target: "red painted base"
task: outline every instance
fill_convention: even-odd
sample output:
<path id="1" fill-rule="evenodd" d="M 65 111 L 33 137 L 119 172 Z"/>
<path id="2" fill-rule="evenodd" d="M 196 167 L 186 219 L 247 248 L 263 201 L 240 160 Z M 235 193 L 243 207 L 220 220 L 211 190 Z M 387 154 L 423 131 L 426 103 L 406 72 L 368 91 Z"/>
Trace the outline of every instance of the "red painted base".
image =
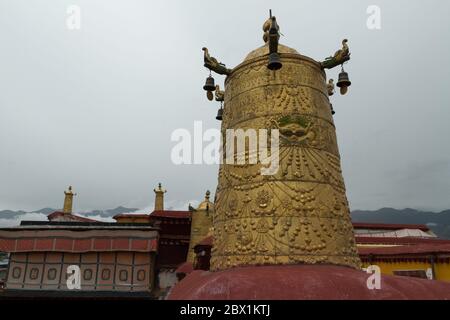
<path id="1" fill-rule="evenodd" d="M 406 277 L 381 275 L 381 289 L 368 289 L 367 280 L 371 275 L 361 271 L 345 267 L 326 265 L 287 265 L 285 266 L 266 266 L 242 267 L 216 272 L 211 272 L 195 270 L 174 287 L 168 298 L 170 300 L 307 300 L 339 300 L 396 299 L 450 299 L 450 283 L 445 282 Z"/>

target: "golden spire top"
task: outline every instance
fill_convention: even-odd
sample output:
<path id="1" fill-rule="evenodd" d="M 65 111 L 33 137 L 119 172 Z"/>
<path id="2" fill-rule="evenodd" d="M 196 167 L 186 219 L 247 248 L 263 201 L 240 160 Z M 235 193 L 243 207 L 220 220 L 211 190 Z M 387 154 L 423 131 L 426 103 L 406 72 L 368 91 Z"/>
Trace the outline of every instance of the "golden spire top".
<path id="1" fill-rule="evenodd" d="M 64 213 L 71 214 L 72 212 L 73 200 L 73 196 L 75 196 L 77 194 L 72 192 L 72 186 L 68 186 L 68 191 L 64 191 L 65 196 L 63 210 Z"/>

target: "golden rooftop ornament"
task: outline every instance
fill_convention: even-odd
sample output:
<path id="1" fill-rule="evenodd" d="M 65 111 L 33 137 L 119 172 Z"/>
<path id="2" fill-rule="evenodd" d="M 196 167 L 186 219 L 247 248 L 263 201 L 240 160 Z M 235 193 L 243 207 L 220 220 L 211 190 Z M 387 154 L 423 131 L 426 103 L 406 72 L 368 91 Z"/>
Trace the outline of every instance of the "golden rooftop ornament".
<path id="1" fill-rule="evenodd" d="M 205 51 L 205 66 L 217 73 L 226 75 L 223 97 L 223 108 L 219 109 L 218 119 L 222 119 L 222 134 L 228 129 L 278 129 L 280 134 L 279 153 L 279 170 L 273 175 L 260 175 L 261 164 L 221 164 L 216 195 L 214 221 L 214 242 L 211 261 L 211 270 L 220 270 L 236 266 L 274 264 L 333 264 L 359 268 L 360 262 L 357 252 L 341 168 L 331 104 L 329 98 L 334 91 L 333 81 L 328 82 L 324 70 L 340 65 L 349 60 L 350 56 L 346 39 L 342 43 L 343 47 L 325 61 L 320 62 L 300 54 L 295 50 L 278 43 L 279 28 L 275 18 L 271 16 L 263 25 L 265 45 L 250 52 L 242 63 L 232 69 L 228 69 Z M 338 87 L 349 86 L 341 76 Z M 279 63 L 280 68 L 270 68 L 271 63 Z"/>
<path id="2" fill-rule="evenodd" d="M 163 189 L 161 183 L 158 183 L 158 188 L 156 189 L 154 189 L 155 197 L 155 203 L 154 210 L 156 211 L 160 211 L 164 210 L 164 193 L 168 192 L 166 191 L 168 190 Z"/>
<path id="3" fill-rule="evenodd" d="M 71 214 L 72 213 L 73 201 L 73 196 L 75 196 L 77 194 L 72 192 L 72 186 L 68 186 L 68 191 L 64 191 L 65 196 L 63 208 L 63 212 L 67 214 Z"/>

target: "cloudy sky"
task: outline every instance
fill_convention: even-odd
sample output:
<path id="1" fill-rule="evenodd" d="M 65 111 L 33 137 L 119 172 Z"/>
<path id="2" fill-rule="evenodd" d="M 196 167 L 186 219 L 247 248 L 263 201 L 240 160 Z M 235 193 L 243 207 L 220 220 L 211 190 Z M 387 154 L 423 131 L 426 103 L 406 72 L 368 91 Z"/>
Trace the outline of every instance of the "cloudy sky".
<path id="1" fill-rule="evenodd" d="M 202 119 L 204 128 L 220 128 L 216 120 L 217 104 L 206 100 L 202 86 L 207 73 L 202 64 L 202 47 L 206 46 L 230 68 L 240 63 L 249 51 L 263 44 L 261 27 L 271 7 L 277 17 L 283 36 L 281 42 L 319 61 L 335 52 L 344 37 L 348 38 L 353 59 L 345 67 L 353 81 L 348 96 L 333 95 L 335 118 L 345 180 L 352 209 L 375 209 L 386 206 L 438 210 L 450 208 L 450 121 L 448 78 L 450 74 L 450 22 L 447 15 L 450 10 L 449 1 L 364 1 L 235 1 L 59 0 L 0 0 L 0 209 L 35 210 L 45 206 L 62 207 L 64 189 L 70 184 L 78 193 L 74 209 L 83 210 L 123 206 L 147 208 L 153 204 L 153 189 L 160 180 L 168 190 L 167 199 L 174 207 L 202 198 L 206 189 L 216 190 L 218 168 L 214 165 L 173 165 L 169 155 L 175 143 L 170 140 L 171 133 L 178 128 L 193 130 L 194 121 Z M 67 8 L 74 4 L 81 8 L 81 30 L 67 29 Z M 368 5 L 377 5 L 381 10 L 381 30 L 367 29 Z M 337 78 L 338 69 L 328 72 L 329 77 Z"/>

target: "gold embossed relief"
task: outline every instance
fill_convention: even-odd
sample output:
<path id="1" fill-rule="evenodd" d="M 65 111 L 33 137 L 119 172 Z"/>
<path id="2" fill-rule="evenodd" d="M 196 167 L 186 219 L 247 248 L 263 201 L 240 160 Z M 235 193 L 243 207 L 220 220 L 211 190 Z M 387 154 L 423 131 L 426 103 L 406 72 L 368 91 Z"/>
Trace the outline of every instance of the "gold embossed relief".
<path id="1" fill-rule="evenodd" d="M 279 168 L 277 174 L 265 176 L 260 174 L 261 164 L 221 164 L 219 171 L 219 181 L 216 193 L 214 224 L 214 244 L 211 261 L 212 271 L 242 265 L 312 263 L 325 263 L 360 267 L 360 262 L 357 253 L 341 169 L 334 124 L 331 116 L 324 74 L 320 69 L 299 58 L 283 60 L 283 68 L 275 72 L 268 70 L 264 62 L 256 61 L 242 67 L 227 78 L 225 96 L 224 119 L 222 123 L 222 133 L 227 129 L 278 129 L 280 133 Z"/>

